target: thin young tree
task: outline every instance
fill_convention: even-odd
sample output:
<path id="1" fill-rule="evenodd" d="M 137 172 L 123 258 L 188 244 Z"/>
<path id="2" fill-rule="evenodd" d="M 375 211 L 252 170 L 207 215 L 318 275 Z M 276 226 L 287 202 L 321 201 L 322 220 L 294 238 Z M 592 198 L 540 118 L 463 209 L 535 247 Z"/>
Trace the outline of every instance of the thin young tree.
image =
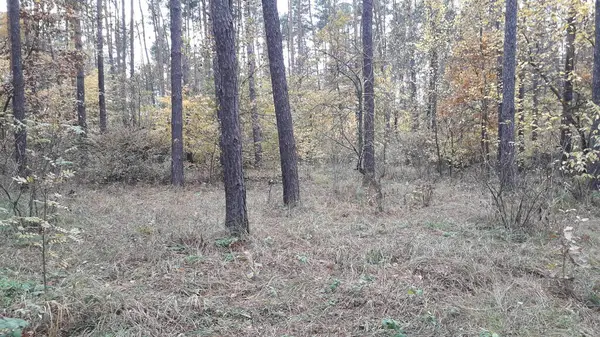
<path id="1" fill-rule="evenodd" d="M 81 17 L 83 14 L 83 7 L 84 5 L 83 0 L 77 0 L 76 5 L 75 3 L 77 16 L 74 19 L 74 38 L 75 46 L 78 56 L 76 67 L 77 68 L 76 83 L 77 113 L 79 128 L 87 129 L 85 98 L 85 75 L 84 70 L 85 56 L 83 50 L 82 36 Z"/>
<path id="2" fill-rule="evenodd" d="M 293 122 L 289 103 L 288 88 L 285 70 L 280 22 L 276 4 L 276 0 L 262 0 L 263 14 L 265 29 L 273 97 L 275 109 L 279 142 L 280 157 L 283 183 L 283 196 L 284 204 L 292 207 L 300 201 L 300 196 L 297 166 L 297 155 L 293 127 Z"/>
<path id="3" fill-rule="evenodd" d="M 600 106 L 600 0 L 595 0 L 595 40 L 593 58 L 593 68 L 592 91 L 592 98 L 593 102 L 596 106 Z M 588 144 L 593 151 L 598 151 L 598 138 L 600 135 L 600 117 L 596 116 L 591 130 Z M 592 180 L 592 187 L 597 191 L 600 187 L 600 180 L 598 176 L 600 173 L 600 160 L 597 159 L 591 166 L 590 171 L 593 177 Z"/>
<path id="4" fill-rule="evenodd" d="M 363 0 L 362 29 L 363 63 L 363 85 L 364 89 L 363 93 L 364 99 L 364 137 L 363 160 L 364 184 L 371 184 L 375 182 L 375 159 L 374 140 L 375 136 L 374 127 L 374 83 L 373 60 L 373 38 L 372 34 L 373 18 L 373 0 Z"/>
<path id="5" fill-rule="evenodd" d="M 15 137 L 15 158 L 19 176 L 27 176 L 27 158 L 26 154 L 27 142 L 27 132 L 25 124 L 25 94 L 23 70 L 22 66 L 21 43 L 20 16 L 20 4 L 19 0 L 8 0 L 7 4 L 10 34 L 11 58 L 12 81 L 13 89 L 12 108 L 16 126 Z"/>
<path id="6" fill-rule="evenodd" d="M 515 185 L 517 170 L 516 171 L 515 148 L 515 83 L 516 61 L 516 53 L 517 41 L 516 37 L 517 29 L 517 10 L 518 12 L 517 0 L 506 0 L 505 24 L 504 47 L 502 73 L 502 103 L 501 124 L 499 125 L 502 131 L 500 135 L 499 168 L 500 183 L 503 188 L 511 188 Z"/>
<path id="7" fill-rule="evenodd" d="M 134 127 L 137 125 L 137 114 L 135 94 L 136 94 L 135 80 L 134 55 L 134 0 L 130 0 L 130 19 L 129 40 L 130 48 L 129 71 L 130 91 L 131 99 L 130 103 L 131 117 L 131 122 Z"/>
<path id="8" fill-rule="evenodd" d="M 99 109 L 99 124 L 101 132 L 106 132 L 107 126 L 106 104 L 105 95 L 104 63 L 104 57 L 103 52 L 104 48 L 103 41 L 103 31 L 102 8 L 102 4 L 103 0 L 97 0 L 96 7 L 97 5 L 97 57 L 98 79 L 98 87 Z"/>
<path id="9" fill-rule="evenodd" d="M 225 225 L 233 235 L 240 236 L 249 233 L 249 225 L 246 207 L 246 192 L 243 173 L 242 152 L 242 140 L 239 115 L 238 68 L 232 10 L 230 0 L 212 0 L 210 4 L 216 55 L 214 66 L 215 70 L 215 85 L 218 107 L 217 111 L 221 132 L 220 140 L 222 165 L 223 165 L 226 202 L 226 210 Z"/>
<path id="10" fill-rule="evenodd" d="M 184 186 L 183 153 L 183 135 L 182 106 L 182 33 L 181 0 L 170 0 L 171 36 L 171 98 L 172 111 L 171 126 L 172 136 L 171 181 L 174 186 Z"/>
<path id="11" fill-rule="evenodd" d="M 248 82 L 249 96 L 251 107 L 252 131 L 253 135 L 254 155 L 254 167 L 260 167 L 262 160 L 262 133 L 257 106 L 257 98 L 255 81 L 256 65 L 256 59 L 254 47 L 256 17 L 254 10 L 254 3 L 250 0 L 245 7 L 246 21 L 246 48 L 248 68 Z"/>

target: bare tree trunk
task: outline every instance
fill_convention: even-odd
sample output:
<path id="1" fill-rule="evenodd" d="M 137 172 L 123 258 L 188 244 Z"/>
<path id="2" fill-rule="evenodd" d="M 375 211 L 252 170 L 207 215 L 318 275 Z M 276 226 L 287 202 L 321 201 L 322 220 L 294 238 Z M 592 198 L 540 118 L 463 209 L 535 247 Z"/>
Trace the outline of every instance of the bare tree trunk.
<path id="1" fill-rule="evenodd" d="M 181 0 L 170 0 L 171 34 L 171 103 L 172 107 L 171 130 L 172 137 L 171 170 L 171 184 L 177 186 L 184 186 L 183 153 L 183 144 L 182 93 L 182 35 Z"/>
<path id="2" fill-rule="evenodd" d="M 564 87 L 563 88 L 563 110 L 561 124 L 561 130 L 560 145 L 563 152 L 563 159 L 566 159 L 568 155 L 572 150 L 572 134 L 570 128 L 573 117 L 571 112 L 573 97 L 573 78 L 575 51 L 575 40 L 576 34 L 575 17 L 576 13 L 573 2 L 571 3 L 567 20 L 567 29 L 565 45 Z"/>
<path id="3" fill-rule="evenodd" d="M 373 39 L 372 35 L 373 17 L 373 0 L 363 0 L 362 29 L 363 62 L 364 118 L 364 138 L 363 161 L 363 171 L 365 179 L 363 182 L 366 184 L 372 184 L 375 180 L 375 154 L 374 143 L 375 139 L 374 116 L 374 83 L 373 60 Z"/>
<path id="4" fill-rule="evenodd" d="M 146 39 L 145 25 L 144 18 L 144 14 L 141 0 L 139 0 L 139 7 L 141 20 L 142 32 L 142 37 L 145 55 L 150 73 L 149 76 L 149 82 L 151 94 L 151 102 L 154 106 L 156 103 L 154 84 L 154 72 L 152 69 L 152 62 L 149 56 Z"/>
<path id="5" fill-rule="evenodd" d="M 254 1 L 249 0 L 245 7 L 246 19 L 246 42 L 248 69 L 248 80 L 249 96 L 251 107 L 251 112 L 254 152 L 254 163 L 255 167 L 260 167 L 262 160 L 262 132 L 258 112 L 256 98 L 255 78 L 256 66 L 256 58 L 254 48 L 254 41 L 256 32 L 255 28 L 256 26 L 254 8 Z"/>
<path id="6" fill-rule="evenodd" d="M 159 90 L 159 94 L 161 97 L 165 95 L 165 84 L 164 67 L 163 54 L 164 50 L 163 45 L 163 41 L 160 24 L 157 12 L 159 9 L 155 1 L 156 0 L 150 0 L 150 5 L 152 18 L 152 22 L 154 30 L 155 35 L 156 47 L 156 65 L 158 77 Z"/>
<path id="7" fill-rule="evenodd" d="M 98 84 L 99 112 L 99 122 L 100 130 L 102 133 L 106 132 L 107 128 L 106 101 L 105 98 L 105 90 L 104 67 L 103 42 L 102 9 L 102 0 L 96 0 L 97 10 L 97 48 Z"/>
<path id="8" fill-rule="evenodd" d="M 294 38 L 293 33 L 293 24 L 294 20 L 293 15 L 293 5 L 292 0 L 288 0 L 288 16 L 287 20 L 288 26 L 288 42 L 289 64 L 289 68 L 288 72 L 290 76 L 295 72 Z"/>
<path id="9" fill-rule="evenodd" d="M 129 78 L 129 82 L 131 95 L 130 100 L 130 106 L 131 122 L 134 127 L 137 125 L 137 117 L 136 98 L 135 100 L 136 92 L 135 93 L 136 86 L 135 79 L 134 56 L 134 18 L 134 0 L 130 0 L 130 27 L 129 31 L 130 51 L 130 60 L 129 58 L 130 65 L 129 69 L 130 73 Z"/>
<path id="10" fill-rule="evenodd" d="M 593 69 L 592 92 L 592 98 L 593 102 L 596 106 L 600 106 L 600 29 L 600 0 L 595 0 L 595 39 Z M 589 139 L 588 143 L 591 150 L 594 151 L 598 151 L 598 138 L 600 123 L 600 117 L 596 114 L 594 122 L 590 131 Z M 593 176 L 591 186 L 594 190 L 598 190 L 600 187 L 600 181 L 599 177 L 600 171 L 600 160 L 597 159 L 596 161 L 592 163 L 589 170 L 591 175 Z"/>
<path id="11" fill-rule="evenodd" d="M 83 1 L 79 1 L 75 4 L 76 8 L 77 17 L 74 18 L 74 42 L 77 53 L 77 62 L 76 66 L 77 70 L 76 81 L 77 114 L 78 120 L 78 125 L 85 130 L 87 129 L 85 99 L 85 76 L 84 72 L 85 56 L 83 51 L 81 17 L 83 14 Z"/>
<path id="12" fill-rule="evenodd" d="M 232 9 L 228 0 L 212 0 L 210 3 L 213 29 L 215 40 L 216 54 L 215 71 L 215 86 L 218 103 L 218 115 L 221 127 L 221 156 L 224 173 L 224 180 L 226 199 L 226 211 L 225 224 L 233 235 L 244 235 L 249 233 L 249 226 L 246 207 L 246 192 L 244 180 L 242 158 L 241 132 L 239 117 L 238 68 L 236 54 L 235 34 L 233 24 Z"/>
<path id="13" fill-rule="evenodd" d="M 279 17 L 275 0 L 262 0 L 263 13 L 268 53 L 274 104 L 276 114 L 283 185 L 283 194 L 284 204 L 293 207 L 300 201 L 299 181 L 298 179 L 296 146 L 293 129 L 293 124 L 289 102 L 288 89 L 283 56 L 283 50 Z"/>
<path id="14" fill-rule="evenodd" d="M 539 117 L 539 75 L 535 74 L 533 75 L 532 88 L 532 119 L 531 141 L 535 141 L 538 139 Z"/>
<path id="15" fill-rule="evenodd" d="M 503 92 L 501 123 L 502 131 L 500 134 L 500 159 L 499 164 L 501 186 L 504 188 L 510 188 L 514 187 L 516 180 L 515 141 L 514 129 L 515 121 L 515 82 L 516 60 L 516 49 L 517 41 L 516 37 L 517 27 L 517 10 L 518 12 L 517 0 L 506 0 L 505 28 L 504 45 L 502 86 Z"/>
<path id="16" fill-rule="evenodd" d="M 524 70 L 521 70 L 518 75 L 519 79 L 518 96 L 517 100 L 518 106 L 517 112 L 519 121 L 517 132 L 519 151 L 522 155 L 525 151 L 525 136 L 524 132 L 525 124 L 525 111 L 524 107 L 525 95 L 525 74 Z"/>
<path id="17" fill-rule="evenodd" d="M 109 68 L 110 66 L 109 71 L 112 75 L 113 74 L 115 73 L 115 68 L 113 56 L 113 52 L 112 33 L 113 29 L 112 28 L 112 21 L 109 8 L 110 6 L 110 2 L 109 0 L 105 0 L 106 1 L 105 16 L 105 21 L 107 28 L 107 40 L 108 46 Z"/>
<path id="18" fill-rule="evenodd" d="M 8 15 L 10 34 L 11 60 L 13 95 L 12 104 L 13 114 L 15 121 L 15 158 L 18 168 L 18 175 L 21 177 L 27 177 L 27 157 L 26 153 L 27 143 L 27 131 L 25 123 L 25 86 L 22 66 L 21 43 L 20 16 L 20 5 L 19 0 L 8 0 Z"/>

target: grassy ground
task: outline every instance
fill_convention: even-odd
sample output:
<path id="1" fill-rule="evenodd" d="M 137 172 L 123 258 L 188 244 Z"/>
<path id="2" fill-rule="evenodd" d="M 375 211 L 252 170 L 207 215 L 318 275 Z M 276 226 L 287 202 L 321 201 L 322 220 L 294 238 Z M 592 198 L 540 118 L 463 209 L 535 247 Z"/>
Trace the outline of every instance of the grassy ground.
<path id="1" fill-rule="evenodd" d="M 483 188 L 471 179 L 438 181 L 429 206 L 413 198 L 420 181 L 385 181 L 385 211 L 378 214 L 368 192 L 358 189 L 360 178 L 354 171 L 304 169 L 302 175 L 302 206 L 291 211 L 280 206 L 280 186 L 274 185 L 270 201 L 267 179 L 250 179 L 248 189 L 248 206 L 252 235 L 246 242 L 231 242 L 223 228 L 224 198 L 219 186 L 188 186 L 183 192 L 164 187 L 80 187 L 67 201 L 70 211 L 64 214 L 64 227 L 81 227 L 83 242 L 54 244 L 49 269 L 51 287 L 47 296 L 40 293 L 41 268 L 38 248 L 20 244 L 9 235 L 0 233 L 0 315 L 30 319 L 37 336 L 466 336 L 600 336 L 600 220 L 583 209 L 557 217 L 551 227 L 531 235 L 516 235 L 494 225 L 492 207 Z M 565 225 L 573 225 L 583 251 L 574 264 L 567 260 L 566 271 L 573 281 L 560 281 L 562 265 L 558 235 Z M 586 222 L 575 222 L 575 215 L 591 218 Z"/>

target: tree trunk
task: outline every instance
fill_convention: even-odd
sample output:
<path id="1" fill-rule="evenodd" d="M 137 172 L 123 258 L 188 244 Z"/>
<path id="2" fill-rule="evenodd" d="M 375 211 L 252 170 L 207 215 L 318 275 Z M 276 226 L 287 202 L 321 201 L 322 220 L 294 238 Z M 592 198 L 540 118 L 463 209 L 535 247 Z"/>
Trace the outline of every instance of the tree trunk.
<path id="1" fill-rule="evenodd" d="M 27 131 L 25 123 L 25 86 L 22 66 L 21 45 L 20 14 L 20 5 L 19 0 L 8 0 L 8 13 L 10 38 L 11 56 L 12 82 L 13 88 L 12 111 L 16 126 L 15 131 L 15 158 L 18 168 L 18 175 L 21 177 L 27 177 L 27 158 L 26 154 L 27 142 Z"/>
<path id="2" fill-rule="evenodd" d="M 283 185 L 283 194 L 284 204 L 292 207 L 300 201 L 299 181 L 298 179 L 296 146 L 293 129 L 293 123 L 291 114 L 288 93 L 288 88 L 285 70 L 280 24 L 278 13 L 275 0 L 262 0 L 263 14 L 271 77 L 272 89 L 276 115 Z"/>
<path id="3" fill-rule="evenodd" d="M 252 130 L 253 134 L 254 156 L 254 167 L 261 167 L 262 157 L 262 134 L 257 107 L 255 82 L 256 62 L 256 58 L 254 48 L 255 28 L 256 26 L 254 8 L 254 3 L 245 5 L 246 21 L 246 42 L 248 69 L 248 80 L 249 96 L 251 108 Z"/>
<path id="4" fill-rule="evenodd" d="M 130 104 L 131 122 L 134 127 L 137 125 L 137 117 L 136 100 L 134 99 L 136 94 L 135 89 L 135 82 L 134 77 L 135 73 L 134 62 L 134 0 L 130 0 L 130 27 L 129 31 L 130 51 L 130 55 L 129 63 L 130 61 L 129 73 L 130 71 L 129 82 L 131 95 L 130 100 Z"/>
<path id="5" fill-rule="evenodd" d="M 518 100 L 518 116 L 519 120 L 517 133 L 518 139 L 519 152 L 522 156 L 525 151 L 525 136 L 524 132 L 525 124 L 525 111 L 524 107 L 525 91 L 525 75 L 524 70 L 521 70 L 519 74 Z"/>
<path id="6" fill-rule="evenodd" d="M 592 96 L 593 103 L 597 106 L 600 106 L 600 0 L 595 0 L 595 39 L 594 50 L 593 73 Z M 598 138 L 600 123 L 600 117 L 596 114 L 594 122 L 590 131 L 589 141 L 588 143 L 591 150 L 598 151 Z M 600 187 L 600 181 L 599 177 L 600 171 L 600 160 L 597 160 L 591 164 L 590 173 L 593 177 L 591 185 L 594 190 L 598 190 Z"/>
<path id="7" fill-rule="evenodd" d="M 109 72 L 112 74 L 116 73 L 115 72 L 114 62 L 113 55 L 112 31 L 112 22 L 110 10 L 110 2 L 109 0 L 105 0 L 106 1 L 105 16 L 105 21 L 107 28 L 107 41 L 108 47 L 109 67 Z"/>
<path id="8" fill-rule="evenodd" d="M 515 114 L 515 82 L 516 60 L 516 54 L 517 10 L 518 12 L 517 0 L 506 0 L 504 47 L 502 79 L 502 108 L 501 119 L 500 148 L 499 152 L 500 156 L 499 167 L 500 180 L 502 188 L 510 188 L 514 187 L 516 179 L 515 144 L 514 130 Z"/>
<path id="9" fill-rule="evenodd" d="M 142 31 L 142 37 L 145 55 L 150 73 L 149 76 L 149 80 L 151 95 L 151 102 L 153 106 L 156 104 L 154 84 L 154 72 L 152 69 L 152 63 L 148 51 L 146 39 L 145 25 L 144 18 L 144 14 L 141 0 L 139 0 L 138 6 L 139 5 L 141 21 Z"/>
<path id="10" fill-rule="evenodd" d="M 373 39 L 372 35 L 373 17 L 373 0 L 363 0 L 362 29 L 363 62 L 364 114 L 364 140 L 363 161 L 364 183 L 371 184 L 374 182 L 375 174 L 375 155 L 374 142 L 375 138 L 374 117 L 374 83 L 373 60 Z"/>
<path id="11" fill-rule="evenodd" d="M 83 1 L 79 0 L 76 4 L 76 12 L 77 17 L 74 18 L 74 42 L 77 53 L 77 62 L 76 66 L 77 70 L 76 81 L 77 114 L 78 124 L 82 129 L 86 130 L 87 128 L 85 100 L 85 75 L 84 73 L 85 57 L 83 50 L 82 36 L 81 17 L 83 14 Z"/>
<path id="12" fill-rule="evenodd" d="M 152 24 L 154 29 L 156 45 L 156 65 L 158 77 L 158 83 L 159 87 L 158 90 L 161 97 L 165 95 L 165 84 L 164 67 L 163 54 L 164 50 L 162 41 L 163 41 L 161 33 L 160 34 L 161 29 L 157 13 L 158 9 L 155 0 L 150 0 L 150 4 L 152 20 Z"/>
<path id="13" fill-rule="evenodd" d="M 239 117 L 238 70 L 236 52 L 235 35 L 233 24 L 232 9 L 228 0 L 212 0 L 210 3 L 213 31 L 216 50 L 215 75 L 215 86 L 218 103 L 218 116 L 221 128 L 221 135 L 220 139 L 226 199 L 226 213 L 225 224 L 233 235 L 243 235 L 249 233 L 249 226 L 246 207 L 246 191 L 244 181 L 242 158 L 242 141 Z"/>
<path id="14" fill-rule="evenodd" d="M 561 128 L 560 145 L 563 152 L 563 160 L 567 158 L 568 154 L 572 151 L 572 134 L 570 129 L 572 118 L 572 112 L 571 112 L 573 97 L 573 78 L 575 51 L 575 40 L 576 34 L 575 17 L 576 13 L 573 2 L 571 3 L 567 20 L 567 31 L 565 41 L 565 55 L 564 76 L 563 99 L 563 110 L 561 124 Z"/>
<path id="15" fill-rule="evenodd" d="M 182 23 L 181 12 L 181 0 L 170 0 L 171 36 L 171 100 L 172 109 L 171 128 L 172 133 L 171 174 L 171 184 L 177 186 L 184 186 L 183 154 L 183 145 L 182 96 L 182 34 L 181 27 Z"/>
<path id="16" fill-rule="evenodd" d="M 97 49 L 98 85 L 99 111 L 99 122 L 100 130 L 102 133 L 106 132 L 107 126 L 106 104 L 105 95 L 104 65 L 103 48 L 102 3 L 103 0 L 96 0 L 97 10 Z"/>
<path id="17" fill-rule="evenodd" d="M 539 83 L 539 75 L 534 73 L 532 84 L 532 124 L 531 137 L 531 141 L 535 142 L 538 138 L 539 118 L 539 88 L 540 90 Z"/>
<path id="18" fill-rule="evenodd" d="M 293 24 L 294 20 L 293 15 L 293 5 L 292 0 L 288 0 L 288 15 L 287 19 L 288 27 L 288 42 L 289 64 L 289 68 L 288 72 L 290 76 L 294 74 L 295 68 L 294 49 Z"/>

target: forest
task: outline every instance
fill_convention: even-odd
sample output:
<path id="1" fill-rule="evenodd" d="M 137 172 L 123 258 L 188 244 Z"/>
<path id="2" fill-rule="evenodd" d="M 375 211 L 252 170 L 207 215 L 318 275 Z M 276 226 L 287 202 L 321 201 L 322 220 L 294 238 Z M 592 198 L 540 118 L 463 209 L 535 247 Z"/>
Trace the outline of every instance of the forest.
<path id="1" fill-rule="evenodd" d="M 0 337 L 255 336 L 479 336 L 600 336 L 600 42 L 600 0 L 0 0 L 0 293 Z"/>

